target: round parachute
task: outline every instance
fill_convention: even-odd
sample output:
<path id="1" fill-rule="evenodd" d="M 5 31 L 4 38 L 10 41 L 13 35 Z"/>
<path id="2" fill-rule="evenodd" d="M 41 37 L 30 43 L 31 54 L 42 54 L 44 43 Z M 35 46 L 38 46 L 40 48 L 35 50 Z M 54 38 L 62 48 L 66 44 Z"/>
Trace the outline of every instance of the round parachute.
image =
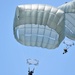
<path id="1" fill-rule="evenodd" d="M 60 9 L 64 11 L 65 13 L 65 34 L 69 39 L 74 40 L 75 40 L 75 1 L 71 1 L 71 2 L 66 3 L 58 7 Z"/>
<path id="2" fill-rule="evenodd" d="M 61 10 L 51 6 L 38 4 L 32 4 L 28 5 L 21 5 L 17 6 L 14 20 L 14 25 L 13 27 L 14 35 L 17 41 L 24 45 L 29 46 L 34 46 L 46 48 L 51 49 L 53 49 L 59 46 L 59 45 L 62 41 L 64 39 L 65 35 L 64 33 L 65 33 L 64 18 L 64 12 Z"/>
<path id="3" fill-rule="evenodd" d="M 65 44 L 67 49 L 71 48 L 70 47 L 74 46 L 74 42 L 70 40 L 64 40 L 63 44 L 64 43 Z"/>
<path id="4" fill-rule="evenodd" d="M 66 41 L 62 42 L 68 46 L 70 46 L 74 45 L 74 42 L 69 40 L 64 40 Z"/>
<path id="5" fill-rule="evenodd" d="M 39 63 L 39 61 L 35 59 L 27 59 L 27 64 L 32 65 L 38 65 Z"/>

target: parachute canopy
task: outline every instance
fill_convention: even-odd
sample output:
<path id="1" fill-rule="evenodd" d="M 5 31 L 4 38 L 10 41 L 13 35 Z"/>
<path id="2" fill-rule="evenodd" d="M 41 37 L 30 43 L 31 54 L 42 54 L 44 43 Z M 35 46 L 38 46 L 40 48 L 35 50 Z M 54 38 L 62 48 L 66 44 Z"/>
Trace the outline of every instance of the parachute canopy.
<path id="1" fill-rule="evenodd" d="M 74 40 L 75 40 L 75 0 L 72 1 L 67 3 L 66 3 L 58 7 L 60 9 L 64 11 L 65 13 L 65 34 L 69 39 Z"/>
<path id="2" fill-rule="evenodd" d="M 36 4 L 31 4 L 27 5 L 21 5 L 17 6 L 15 14 L 14 23 L 13 32 L 14 30 L 14 35 L 17 41 L 24 45 L 29 46 L 34 46 L 46 48 L 53 49 L 59 46 L 59 45 L 64 38 L 65 37 L 64 32 L 65 34 L 64 30 L 65 32 L 64 16 L 64 12 L 61 10 L 54 7 L 48 5 Z"/>
<path id="3" fill-rule="evenodd" d="M 40 62 L 36 59 L 29 59 L 31 58 L 27 59 L 27 64 L 32 65 L 38 65 L 39 63 Z"/>

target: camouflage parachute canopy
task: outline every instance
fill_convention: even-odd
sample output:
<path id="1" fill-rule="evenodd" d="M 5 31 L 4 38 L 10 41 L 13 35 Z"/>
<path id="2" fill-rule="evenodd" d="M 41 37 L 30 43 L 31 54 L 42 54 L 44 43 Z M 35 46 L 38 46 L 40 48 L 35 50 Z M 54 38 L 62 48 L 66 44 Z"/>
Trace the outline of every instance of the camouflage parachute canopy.
<path id="1" fill-rule="evenodd" d="M 46 48 L 50 49 L 54 49 L 54 48 L 58 47 L 63 40 L 65 36 L 66 36 L 71 39 L 74 40 L 75 40 L 75 22 L 74 24 L 75 18 L 75 1 L 73 1 L 68 3 L 67 3 L 58 7 L 58 8 L 53 7 L 53 6 L 41 4 L 35 4 L 19 5 L 17 6 L 15 14 L 14 23 L 13 27 L 14 35 L 17 41 L 22 44 L 28 46 L 34 46 Z"/>

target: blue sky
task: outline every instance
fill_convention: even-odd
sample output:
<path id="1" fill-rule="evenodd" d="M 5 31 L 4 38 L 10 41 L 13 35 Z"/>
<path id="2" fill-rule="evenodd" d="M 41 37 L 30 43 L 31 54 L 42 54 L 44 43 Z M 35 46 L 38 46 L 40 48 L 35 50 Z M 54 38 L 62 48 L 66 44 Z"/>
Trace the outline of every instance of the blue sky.
<path id="1" fill-rule="evenodd" d="M 22 45 L 15 40 L 13 33 L 13 21 L 15 13 L 16 6 L 20 4 L 30 4 L 34 3 L 39 4 L 37 3 L 42 4 L 47 4 L 57 7 L 66 2 L 73 1 L 71 0 L 10 0 L 4 1 L 6 0 L 1 0 L 0 3 L 0 75 L 27 75 L 27 72 L 29 65 L 27 65 L 26 60 L 28 58 L 38 59 L 39 61 L 39 65 L 37 66 L 35 66 L 35 70 L 34 75 L 75 75 L 75 46 L 74 46 L 70 48 L 68 53 L 64 55 L 61 53 L 63 53 L 63 49 L 65 46 L 61 43 L 59 47 L 53 50 L 49 50 L 44 48 L 33 47 L 27 46 Z M 30 67 L 32 67 L 31 65 Z"/>

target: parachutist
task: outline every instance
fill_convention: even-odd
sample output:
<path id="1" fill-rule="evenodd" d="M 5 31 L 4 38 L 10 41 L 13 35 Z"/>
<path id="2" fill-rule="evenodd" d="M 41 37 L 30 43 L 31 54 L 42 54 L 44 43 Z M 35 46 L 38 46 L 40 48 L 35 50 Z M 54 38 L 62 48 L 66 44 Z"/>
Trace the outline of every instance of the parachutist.
<path id="1" fill-rule="evenodd" d="M 65 47 L 63 54 L 67 53 L 68 52 L 66 48 Z"/>
<path id="2" fill-rule="evenodd" d="M 32 75 L 34 72 L 34 68 L 31 72 L 29 68 L 28 73 L 28 75 Z"/>
<path id="3" fill-rule="evenodd" d="M 28 71 L 28 75 L 31 75 L 35 72 L 32 71 Z"/>

